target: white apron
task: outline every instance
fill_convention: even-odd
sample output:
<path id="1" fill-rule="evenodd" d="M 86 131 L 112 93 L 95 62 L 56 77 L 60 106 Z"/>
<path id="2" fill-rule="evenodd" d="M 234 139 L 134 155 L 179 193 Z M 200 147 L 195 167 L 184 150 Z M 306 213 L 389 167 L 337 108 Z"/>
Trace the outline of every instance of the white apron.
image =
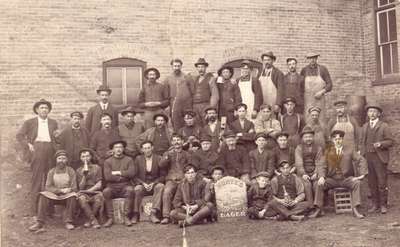
<path id="1" fill-rule="evenodd" d="M 274 84 L 271 77 L 273 68 L 271 71 L 267 72 L 266 76 L 261 75 L 259 79 L 261 84 L 262 91 L 263 97 L 263 104 L 267 104 L 273 107 L 276 103 L 277 93 L 277 89 Z"/>
<path id="2" fill-rule="evenodd" d="M 304 116 L 307 116 L 308 109 L 312 106 L 316 106 L 321 108 L 320 117 L 320 122 L 323 127 L 326 125 L 325 108 L 325 96 L 323 96 L 319 99 L 315 99 L 314 95 L 326 87 L 326 83 L 320 75 L 319 66 L 318 68 L 318 72 L 316 76 L 306 76 L 305 79 L 305 85 L 304 106 Z"/>
<path id="3" fill-rule="evenodd" d="M 252 79 L 250 76 L 250 80 L 246 81 L 239 80 L 238 86 L 239 86 L 240 91 L 242 99 L 242 103 L 246 104 L 248 108 L 247 113 L 247 119 L 251 120 L 251 114 L 254 108 L 254 102 L 255 98 L 254 94 L 252 90 Z"/>
<path id="4" fill-rule="evenodd" d="M 348 145 L 352 147 L 355 147 L 355 142 L 354 127 L 350 121 L 349 118 L 349 116 L 346 116 L 346 121 L 342 122 L 339 122 L 338 116 L 337 119 L 336 124 L 333 126 L 332 131 L 335 130 L 340 130 L 344 132 L 345 132 L 345 134 L 343 140 L 343 144 L 347 146 Z"/>

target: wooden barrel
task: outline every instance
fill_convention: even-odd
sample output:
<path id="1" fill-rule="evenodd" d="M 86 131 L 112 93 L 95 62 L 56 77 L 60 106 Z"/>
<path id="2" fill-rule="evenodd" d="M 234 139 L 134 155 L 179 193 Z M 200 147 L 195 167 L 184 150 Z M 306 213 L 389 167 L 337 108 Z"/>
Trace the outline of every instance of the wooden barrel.
<path id="1" fill-rule="evenodd" d="M 354 117 L 360 126 L 361 126 L 365 123 L 366 119 L 366 113 L 365 109 L 366 103 L 366 96 L 349 95 L 349 96 L 346 97 L 346 100 L 348 104 L 348 108 L 350 115 Z"/>

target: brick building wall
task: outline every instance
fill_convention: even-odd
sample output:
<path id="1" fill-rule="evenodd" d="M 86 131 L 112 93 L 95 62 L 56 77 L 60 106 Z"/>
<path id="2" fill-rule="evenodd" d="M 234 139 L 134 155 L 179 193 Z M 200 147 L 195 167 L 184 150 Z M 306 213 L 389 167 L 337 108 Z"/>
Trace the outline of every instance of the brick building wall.
<path id="1" fill-rule="evenodd" d="M 374 31 L 368 22 L 371 16 L 367 0 L 337 0 L 333 1 L 311 0 L 253 0 L 245 2 L 237 0 L 227 1 L 205 1 L 186 0 L 164 1 L 159 0 L 146 2 L 133 0 L 51 1 L 40 0 L 36 1 L 17 0 L 2 3 L 0 22 L 0 44 L 2 48 L 0 54 L 0 98 L 3 104 L 0 139 L 0 152 L 3 156 L 14 152 L 14 140 L 15 132 L 24 120 L 33 116 L 31 106 L 38 98 L 45 98 L 53 102 L 54 108 L 52 116 L 61 122 L 72 109 L 86 112 L 95 100 L 95 90 L 102 81 L 102 62 L 121 57 L 137 58 L 146 62 L 148 67 L 154 66 L 160 69 L 163 79 L 170 71 L 169 62 L 172 57 L 180 57 L 184 62 L 183 70 L 188 73 L 194 70 L 193 64 L 198 57 L 205 57 L 210 63 L 209 70 L 216 71 L 223 63 L 242 58 L 258 60 L 261 53 L 272 49 L 278 58 L 276 66 L 286 72 L 285 59 L 289 56 L 298 57 L 300 69 L 306 64 L 304 56 L 309 50 L 321 52 L 320 62 L 328 67 L 334 82 L 334 88 L 327 101 L 355 93 L 387 100 L 384 107 L 397 114 L 388 120 L 400 129 L 400 113 L 391 105 L 395 99 L 396 85 L 381 87 L 371 87 L 374 54 L 370 55 Z"/>

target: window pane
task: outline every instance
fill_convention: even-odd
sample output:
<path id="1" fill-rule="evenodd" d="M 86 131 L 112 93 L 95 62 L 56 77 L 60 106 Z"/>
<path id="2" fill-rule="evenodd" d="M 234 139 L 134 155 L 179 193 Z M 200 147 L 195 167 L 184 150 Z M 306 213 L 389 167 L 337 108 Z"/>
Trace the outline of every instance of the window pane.
<path id="1" fill-rule="evenodd" d="M 397 43 L 392 43 L 392 53 L 393 69 L 393 73 L 399 73 L 399 67 L 398 52 L 398 48 Z"/>
<path id="2" fill-rule="evenodd" d="M 107 85 L 111 88 L 122 88 L 122 69 L 119 67 L 108 67 L 107 70 Z"/>
<path id="3" fill-rule="evenodd" d="M 394 3 L 396 1 L 394 0 L 389 0 L 389 3 Z"/>
<path id="4" fill-rule="evenodd" d="M 122 88 L 111 88 L 112 90 L 112 94 L 110 95 L 110 99 L 113 104 L 123 104 L 122 92 Z"/>
<path id="5" fill-rule="evenodd" d="M 139 88 L 141 87 L 140 82 L 141 84 L 142 72 L 142 68 L 140 67 L 127 67 L 126 70 L 126 76 L 127 84 L 127 88 Z"/>
<path id="6" fill-rule="evenodd" d="M 379 2 L 379 6 L 380 6 L 384 5 L 388 3 L 388 0 L 378 0 Z"/>
<path id="7" fill-rule="evenodd" d="M 389 24 L 389 33 L 390 37 L 389 39 L 390 41 L 397 40 L 396 19 L 396 14 L 394 9 L 388 12 Z"/>
<path id="8" fill-rule="evenodd" d="M 387 23 L 387 13 L 385 12 L 383 12 L 378 14 L 379 18 L 379 28 L 378 32 L 380 35 L 379 39 L 381 43 L 389 41 L 388 40 L 388 36 L 387 38 L 388 33 L 387 28 L 388 30 Z"/>
<path id="9" fill-rule="evenodd" d="M 390 44 L 386 44 L 388 45 L 384 45 L 381 47 L 382 57 L 383 70 L 383 74 L 390 74 L 392 72 L 391 69 L 391 63 L 390 48 Z"/>
<path id="10" fill-rule="evenodd" d="M 130 104 L 136 105 L 138 100 L 138 96 L 140 89 L 138 88 L 128 88 L 127 91 L 127 103 Z"/>

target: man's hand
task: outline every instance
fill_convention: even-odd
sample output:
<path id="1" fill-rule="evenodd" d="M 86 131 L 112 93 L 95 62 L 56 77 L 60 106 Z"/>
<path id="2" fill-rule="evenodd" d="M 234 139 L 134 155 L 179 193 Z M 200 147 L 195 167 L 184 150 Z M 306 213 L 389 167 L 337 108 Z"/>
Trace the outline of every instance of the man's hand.
<path id="1" fill-rule="evenodd" d="M 237 133 L 236 136 L 238 137 L 242 137 L 243 135 L 243 133 Z"/>
<path id="2" fill-rule="evenodd" d="M 263 218 L 266 211 L 266 209 L 264 209 L 260 211 L 259 212 L 258 214 L 259 218 Z"/>
<path id="3" fill-rule="evenodd" d="M 28 144 L 28 145 L 30 152 L 34 152 L 35 150 L 33 144 L 29 143 Z"/>
<path id="4" fill-rule="evenodd" d="M 373 143 L 373 145 L 376 149 L 377 148 L 381 147 L 381 143 L 379 142 L 375 142 L 377 143 Z"/>
<path id="5" fill-rule="evenodd" d="M 354 182 L 358 180 L 362 180 L 365 176 L 366 175 L 360 175 L 362 176 L 354 177 L 352 179 L 353 183 Z"/>
<path id="6" fill-rule="evenodd" d="M 153 189 L 154 183 L 149 183 L 151 184 L 147 184 L 147 191 L 151 191 Z"/>
<path id="7" fill-rule="evenodd" d="M 155 107 L 160 105 L 160 102 L 154 101 L 150 101 L 152 102 L 146 102 L 144 105 L 147 107 Z"/>
<path id="8" fill-rule="evenodd" d="M 280 199 L 278 198 L 276 199 L 278 203 L 282 204 L 283 206 L 288 207 L 288 204 L 286 200 L 284 199 Z"/>
<path id="9" fill-rule="evenodd" d="M 60 193 L 65 194 L 69 193 L 73 190 L 70 188 L 64 188 L 59 190 L 62 192 Z"/>
<path id="10" fill-rule="evenodd" d="M 311 177 L 310 179 L 313 181 L 317 179 L 317 175 L 315 172 Z"/>
<path id="11" fill-rule="evenodd" d="M 189 214 L 191 214 L 195 212 L 198 208 L 198 206 L 196 203 L 195 205 L 189 206 Z"/>
<path id="12" fill-rule="evenodd" d="M 319 100 L 319 99 L 323 98 L 322 97 L 325 93 L 325 89 L 324 89 L 320 91 L 319 90 L 316 94 L 315 92 L 314 98 Z"/>
<path id="13" fill-rule="evenodd" d="M 205 181 L 207 183 L 211 181 L 211 179 L 204 177 L 203 176 L 203 181 Z"/>
<path id="14" fill-rule="evenodd" d="M 321 186 L 325 184 L 325 178 L 324 177 L 320 177 L 318 180 L 318 182 L 317 182 L 319 186 Z"/>
<path id="15" fill-rule="evenodd" d="M 112 171 L 111 174 L 117 176 L 121 176 L 122 175 L 121 171 Z"/>
<path id="16" fill-rule="evenodd" d="M 258 114 L 256 110 L 253 110 L 251 114 L 251 118 L 254 119 L 256 119 L 257 115 Z"/>
<path id="17" fill-rule="evenodd" d="M 306 174 L 305 174 L 302 176 L 303 180 L 307 180 L 306 181 L 310 180 L 310 177 Z"/>

